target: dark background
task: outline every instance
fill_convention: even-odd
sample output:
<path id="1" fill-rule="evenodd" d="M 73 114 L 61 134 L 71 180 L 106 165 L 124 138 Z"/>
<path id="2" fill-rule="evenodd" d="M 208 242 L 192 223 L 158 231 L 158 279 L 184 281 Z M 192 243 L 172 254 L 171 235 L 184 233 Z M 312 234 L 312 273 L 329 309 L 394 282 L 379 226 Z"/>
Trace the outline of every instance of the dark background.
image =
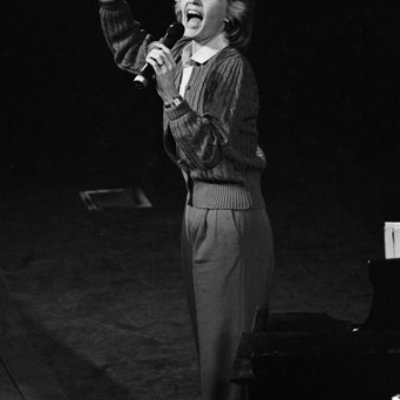
<path id="1" fill-rule="evenodd" d="M 269 168 L 264 178 L 266 187 L 276 185 L 303 186 L 310 182 L 362 182 L 384 199 L 393 198 L 398 191 L 399 119 L 399 17 L 386 1 L 343 2 L 314 0 L 298 2 L 282 1 L 258 1 L 253 40 L 247 55 L 255 70 L 260 88 L 261 108 L 259 123 L 261 145 L 267 153 Z M 4 40 L 2 86 L 3 101 L 1 175 L 5 181 L 21 184 L 27 180 L 62 180 L 79 179 L 94 173 L 113 177 L 115 184 L 134 183 L 155 185 L 180 181 L 179 173 L 164 155 L 161 140 L 161 103 L 153 90 L 138 92 L 132 87 L 130 75 L 117 69 L 103 39 L 98 19 L 97 1 L 58 0 L 53 2 L 33 0 L 22 2 L 7 2 L 3 6 L 2 36 Z M 173 17 L 173 1 L 131 1 L 135 15 L 149 32 L 161 35 Z M 395 201 L 388 201 L 384 213 L 397 216 Z"/>

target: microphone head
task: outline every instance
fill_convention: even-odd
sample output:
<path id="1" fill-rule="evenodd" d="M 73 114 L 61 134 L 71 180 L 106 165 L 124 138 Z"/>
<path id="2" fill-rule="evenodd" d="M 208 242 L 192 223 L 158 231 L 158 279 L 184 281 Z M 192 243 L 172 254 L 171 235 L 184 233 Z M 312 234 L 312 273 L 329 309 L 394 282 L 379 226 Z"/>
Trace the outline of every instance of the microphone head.
<path id="1" fill-rule="evenodd" d="M 184 27 L 181 23 L 177 22 L 173 22 L 168 28 L 166 34 L 163 39 L 163 43 L 166 47 L 171 48 L 172 48 L 177 41 L 183 36 L 184 32 Z"/>

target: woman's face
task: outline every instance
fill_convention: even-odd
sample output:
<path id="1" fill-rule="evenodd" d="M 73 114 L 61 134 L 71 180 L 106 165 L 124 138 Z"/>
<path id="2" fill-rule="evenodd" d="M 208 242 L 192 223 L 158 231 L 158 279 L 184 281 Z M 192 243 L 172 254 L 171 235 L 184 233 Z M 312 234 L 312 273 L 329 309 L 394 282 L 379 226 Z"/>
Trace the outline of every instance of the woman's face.
<path id="1" fill-rule="evenodd" d="M 177 6 L 182 15 L 182 23 L 185 28 L 184 36 L 193 40 L 199 43 L 204 43 L 223 31 L 225 26 L 224 21 L 226 17 L 228 4 L 228 0 L 177 0 Z"/>

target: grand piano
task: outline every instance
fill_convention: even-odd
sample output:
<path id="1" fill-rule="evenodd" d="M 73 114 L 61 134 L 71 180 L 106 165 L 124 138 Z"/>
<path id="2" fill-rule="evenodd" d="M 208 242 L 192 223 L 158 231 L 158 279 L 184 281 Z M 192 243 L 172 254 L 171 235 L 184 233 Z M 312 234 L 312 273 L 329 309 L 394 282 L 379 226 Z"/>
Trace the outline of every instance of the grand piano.
<path id="1" fill-rule="evenodd" d="M 323 313 L 292 313 L 274 314 L 265 309 L 259 309 L 256 315 L 252 331 L 243 333 L 233 368 L 232 382 L 245 386 L 249 400 L 269 399 L 274 400 L 351 400 L 367 399 L 372 400 L 383 400 L 400 399 L 400 258 L 368 262 L 370 282 L 373 288 L 373 300 L 369 315 L 362 325 L 356 325 L 350 321 L 336 320 Z"/>

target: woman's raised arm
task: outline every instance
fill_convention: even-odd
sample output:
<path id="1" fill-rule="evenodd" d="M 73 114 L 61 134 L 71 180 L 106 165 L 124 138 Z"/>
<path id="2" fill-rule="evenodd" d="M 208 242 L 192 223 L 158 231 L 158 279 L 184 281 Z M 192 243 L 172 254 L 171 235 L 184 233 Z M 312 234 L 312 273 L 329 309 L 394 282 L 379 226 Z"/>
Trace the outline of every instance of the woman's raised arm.
<path id="1" fill-rule="evenodd" d="M 99 0 L 100 11 L 99 9 L 102 30 L 108 46 L 112 52 L 114 60 L 117 66 L 134 74 L 138 73 L 144 64 L 148 51 L 148 46 L 152 39 L 142 28 L 141 24 L 133 18 L 130 7 L 124 0 Z"/>

